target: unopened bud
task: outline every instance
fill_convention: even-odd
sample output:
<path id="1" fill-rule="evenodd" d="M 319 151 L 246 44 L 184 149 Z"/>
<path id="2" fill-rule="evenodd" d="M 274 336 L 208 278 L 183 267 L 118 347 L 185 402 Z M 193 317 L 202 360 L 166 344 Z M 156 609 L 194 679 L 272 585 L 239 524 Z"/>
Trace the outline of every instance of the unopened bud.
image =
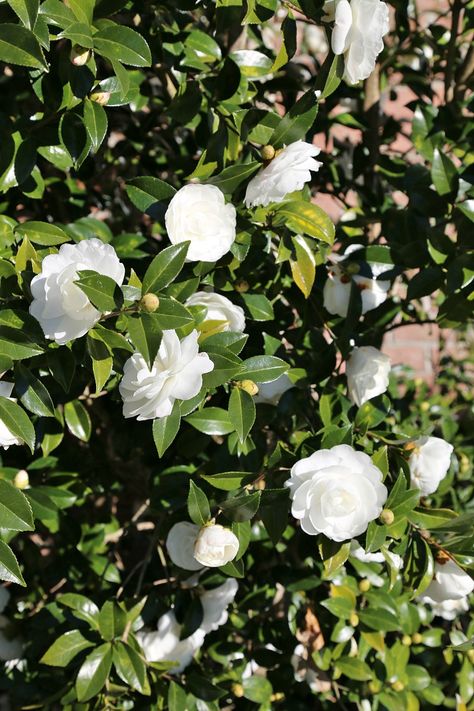
<path id="1" fill-rule="evenodd" d="M 29 476 L 27 470 L 19 470 L 15 476 L 14 481 L 14 486 L 19 489 L 25 489 L 29 487 Z"/>
<path id="2" fill-rule="evenodd" d="M 255 382 L 251 380 L 245 379 L 247 380 L 238 381 L 236 384 L 237 387 L 243 390 L 249 394 L 249 395 L 253 396 L 257 395 L 259 391 L 258 387 Z"/>
<path id="3" fill-rule="evenodd" d="M 238 279 L 234 284 L 234 286 L 235 290 L 239 293 L 245 293 L 249 290 L 250 286 L 248 282 L 244 279 Z"/>
<path id="4" fill-rule="evenodd" d="M 429 402 L 424 401 L 424 402 L 421 403 L 420 408 L 422 412 L 428 412 L 430 408 L 431 407 Z"/>
<path id="5" fill-rule="evenodd" d="M 111 92 L 105 91 L 97 91 L 99 92 L 94 92 L 89 96 L 90 100 L 103 106 L 107 104 L 110 98 L 111 94 Z"/>
<path id="6" fill-rule="evenodd" d="M 470 649 L 472 650 L 468 650 L 467 655 L 468 658 L 472 665 L 473 663 L 474 665 L 474 649 Z"/>
<path id="7" fill-rule="evenodd" d="M 356 612 L 352 612 L 349 618 L 349 622 L 352 627 L 355 627 L 359 625 L 359 617 Z"/>
<path id="8" fill-rule="evenodd" d="M 84 66 L 90 59 L 92 54 L 90 49 L 85 48 L 78 44 L 74 44 L 71 49 L 70 56 L 71 63 L 75 66 Z"/>
<path id="9" fill-rule="evenodd" d="M 415 644 L 421 644 L 423 640 L 423 636 L 419 633 L 417 632 L 412 635 L 412 642 Z"/>
<path id="10" fill-rule="evenodd" d="M 139 303 L 140 309 L 148 313 L 152 313 L 156 311 L 159 307 L 160 301 L 158 297 L 152 293 L 146 293 L 141 299 Z"/>
<path id="11" fill-rule="evenodd" d="M 371 587 L 371 583 L 368 579 L 364 579 L 360 581 L 358 585 L 360 592 L 364 593 L 369 591 Z"/>
<path id="12" fill-rule="evenodd" d="M 391 684 L 392 688 L 395 692 L 400 692 L 404 690 L 405 686 L 400 680 L 398 680 L 394 682 Z"/>
<path id="13" fill-rule="evenodd" d="M 401 641 L 404 646 L 411 646 L 412 642 L 412 639 L 410 635 L 407 634 L 403 635 L 403 636 Z"/>
<path id="14" fill-rule="evenodd" d="M 389 509 L 383 509 L 381 513 L 379 518 L 382 523 L 389 526 L 389 525 L 393 524 L 395 517 L 393 511 Z"/>
<path id="15" fill-rule="evenodd" d="M 244 696 L 244 689 L 242 685 L 237 683 L 232 685 L 232 691 L 235 697 L 240 698 Z"/>
<path id="16" fill-rule="evenodd" d="M 381 682 L 377 679 L 369 682 L 368 686 L 369 690 L 372 694 L 375 694 L 381 691 L 382 687 L 382 686 Z"/>
<path id="17" fill-rule="evenodd" d="M 404 444 L 403 449 L 408 452 L 413 451 L 415 448 L 416 450 L 416 442 L 406 442 L 408 443 Z"/>
<path id="18" fill-rule="evenodd" d="M 440 565 L 444 565 L 450 561 L 450 557 L 445 551 L 441 550 L 439 550 L 436 554 L 436 562 Z"/>
<path id="19" fill-rule="evenodd" d="M 266 161 L 271 161 L 275 156 L 276 152 L 274 147 L 270 145 L 265 145 L 261 150 L 261 155 L 263 160 Z"/>

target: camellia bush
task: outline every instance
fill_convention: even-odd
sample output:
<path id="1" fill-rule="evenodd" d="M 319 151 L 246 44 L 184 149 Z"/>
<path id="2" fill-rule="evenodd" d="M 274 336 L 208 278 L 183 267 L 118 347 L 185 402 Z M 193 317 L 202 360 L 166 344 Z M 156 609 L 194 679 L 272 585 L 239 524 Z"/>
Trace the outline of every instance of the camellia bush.
<path id="1" fill-rule="evenodd" d="M 3 0 L 0 4 L 0 250 L 0 666 L 0 693 L 5 709 L 216 711 L 336 709 L 407 711 L 474 708 L 474 626 L 468 599 L 474 588 L 472 334 L 468 326 L 474 305 L 473 0 L 434 3 L 370 0 Z M 384 336 L 404 325 L 441 327 L 441 357 L 431 384 L 384 353 Z"/>

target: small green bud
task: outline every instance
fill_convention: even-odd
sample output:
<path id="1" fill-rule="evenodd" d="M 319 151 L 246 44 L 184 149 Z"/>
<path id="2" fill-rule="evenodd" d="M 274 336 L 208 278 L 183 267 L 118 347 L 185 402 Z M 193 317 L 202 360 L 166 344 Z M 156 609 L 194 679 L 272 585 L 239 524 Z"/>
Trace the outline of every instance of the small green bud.
<path id="1" fill-rule="evenodd" d="M 152 293 L 146 293 L 141 299 L 139 303 L 140 309 L 148 313 L 156 312 L 159 307 L 160 302 L 158 297 Z"/>
<path id="2" fill-rule="evenodd" d="M 393 512 L 389 509 L 383 509 L 381 513 L 379 518 L 382 523 L 389 526 L 389 525 L 393 524 L 395 517 Z"/>
<path id="3" fill-rule="evenodd" d="M 412 642 L 415 644 L 421 644 L 423 640 L 423 636 L 419 633 L 417 632 L 412 635 Z"/>
<path id="4" fill-rule="evenodd" d="M 352 627 L 357 627 L 359 624 L 359 617 L 356 612 L 352 612 L 349 619 L 349 622 Z"/>
<path id="5" fill-rule="evenodd" d="M 404 690 L 405 686 L 400 680 L 398 680 L 394 682 L 391 684 L 392 688 L 395 692 L 400 692 Z"/>
<path id="6" fill-rule="evenodd" d="M 360 592 L 364 593 L 369 591 L 371 587 L 371 583 L 368 579 L 364 579 L 360 581 L 358 585 Z"/>
<path id="7" fill-rule="evenodd" d="M 237 683 L 236 683 L 232 685 L 232 691 L 235 697 L 240 698 L 244 697 L 244 689 L 242 685 Z"/>
<path id="8" fill-rule="evenodd" d="M 404 646 L 411 646 L 412 642 L 412 639 L 410 635 L 407 634 L 403 635 L 403 636 L 401 641 Z"/>
<path id="9" fill-rule="evenodd" d="M 369 682 L 368 686 L 369 690 L 372 694 L 376 694 L 380 692 L 382 688 L 382 683 L 377 679 Z"/>
<path id="10" fill-rule="evenodd" d="M 276 152 L 274 147 L 270 145 L 265 145 L 261 150 L 261 155 L 263 160 L 266 161 L 271 161 L 275 156 Z"/>
<path id="11" fill-rule="evenodd" d="M 234 284 L 234 286 L 235 290 L 239 293 L 245 293 L 249 290 L 250 286 L 248 282 L 244 279 L 238 279 Z"/>

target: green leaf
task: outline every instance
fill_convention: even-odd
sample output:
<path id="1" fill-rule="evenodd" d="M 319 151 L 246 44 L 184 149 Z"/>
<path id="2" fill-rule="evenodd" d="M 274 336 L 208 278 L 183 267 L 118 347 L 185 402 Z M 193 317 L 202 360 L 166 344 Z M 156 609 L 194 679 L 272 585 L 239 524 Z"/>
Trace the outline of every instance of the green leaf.
<path id="1" fill-rule="evenodd" d="M 15 390 L 23 405 L 30 411 L 38 416 L 51 417 L 55 417 L 55 409 L 50 395 L 47 389 L 42 382 L 31 373 L 31 371 L 18 362 L 15 367 Z"/>
<path id="2" fill-rule="evenodd" d="M 428 509 L 416 508 L 408 514 L 408 520 L 412 523 L 422 528 L 429 530 L 441 527 L 445 530 L 456 530 L 456 523 L 459 517 L 455 512 L 449 509 Z M 472 526 L 472 520 L 467 524 Z"/>
<path id="3" fill-rule="evenodd" d="M 181 271 L 183 267 L 190 242 L 182 242 L 166 248 L 159 253 L 153 260 L 144 275 L 142 289 L 142 294 L 150 293 L 156 293 L 168 286 L 178 275 Z"/>
<path id="4" fill-rule="evenodd" d="M 316 119 L 318 108 L 317 98 L 313 89 L 311 89 L 298 100 L 280 122 L 274 131 L 270 139 L 269 143 L 276 148 L 282 147 L 304 138 Z"/>
<path id="5" fill-rule="evenodd" d="M 257 383 L 265 383 L 274 381 L 289 370 L 289 365 L 279 358 L 274 356 L 263 356 L 255 356 L 245 360 L 239 373 L 235 377 L 236 380 L 250 379 Z"/>
<path id="6" fill-rule="evenodd" d="M 24 25 L 29 29 L 33 30 L 37 19 L 39 7 L 39 0 L 7 0 L 8 3 Z"/>
<path id="7" fill-rule="evenodd" d="M 96 0 L 67 0 L 67 5 L 71 10 L 78 21 L 84 23 L 88 25 L 92 24 L 93 14 L 95 4 Z"/>
<path id="8" fill-rule="evenodd" d="M 15 234 L 28 238 L 32 243 L 44 246 L 55 246 L 69 241 L 68 235 L 60 228 L 49 223 L 37 221 L 28 221 L 15 228 Z"/>
<path id="9" fill-rule="evenodd" d="M 143 212 L 145 212 L 152 206 L 161 201 L 171 199 L 177 191 L 171 185 L 157 178 L 143 176 L 132 179 L 126 183 L 126 190 L 130 199 L 137 208 Z"/>
<path id="10" fill-rule="evenodd" d="M 322 100 L 326 98 L 336 90 L 342 79 L 344 72 L 344 56 L 340 55 L 334 56 L 332 52 L 329 52 L 323 64 L 318 73 L 315 85 L 315 89 L 321 91 L 321 95 L 318 100 Z"/>
<path id="11" fill-rule="evenodd" d="M 167 700 L 169 711 L 185 711 L 186 707 L 186 693 L 183 688 L 173 681 L 171 681 L 169 685 L 168 690 Z"/>
<path id="12" fill-rule="evenodd" d="M 61 116 L 59 127 L 59 136 L 61 144 L 69 156 L 76 170 L 81 166 L 88 154 L 90 147 L 90 139 L 86 130 L 82 117 L 73 111 L 68 111 Z"/>
<path id="13" fill-rule="evenodd" d="M 139 67 L 147 67 L 151 65 L 151 54 L 149 46 L 142 36 L 130 28 L 122 25 L 111 25 L 106 26 L 94 35 L 94 47 L 97 52 L 103 56 L 111 60 L 117 60 L 124 64 Z"/>
<path id="14" fill-rule="evenodd" d="M 387 610 L 383 609 L 374 609 L 368 608 L 359 612 L 359 617 L 363 624 L 372 629 L 380 631 L 398 631 L 400 627 L 399 621 L 395 615 Z"/>
<path id="15" fill-rule="evenodd" d="M 257 172 L 261 165 L 258 161 L 251 161 L 253 162 L 241 165 L 233 165 L 226 168 L 219 174 L 208 179 L 206 183 L 216 185 L 224 193 L 228 195 L 232 194 L 240 184 Z"/>
<path id="16" fill-rule="evenodd" d="M 25 443 L 33 454 L 35 442 L 35 430 L 29 418 L 23 409 L 16 403 L 6 397 L 0 396 L 0 420 L 13 435 Z"/>
<path id="17" fill-rule="evenodd" d="M 175 401 L 171 414 L 165 417 L 160 418 L 153 420 L 153 438 L 159 457 L 162 457 L 165 452 L 173 442 L 179 430 L 181 419 L 180 403 Z"/>
<path id="18" fill-rule="evenodd" d="M 40 7 L 40 14 L 44 15 L 48 20 L 50 24 L 64 28 L 75 21 L 75 16 L 71 9 L 64 4 L 61 0 L 45 0 Z"/>
<path id="19" fill-rule="evenodd" d="M 25 495 L 15 487 L 5 480 L 0 480 L 0 528 L 15 531 L 29 531 L 34 530 L 34 525 L 31 507 Z"/>
<path id="20" fill-rule="evenodd" d="M 256 413 L 255 403 L 251 395 L 238 387 L 234 387 L 229 400 L 229 418 L 232 423 L 239 438 L 239 442 L 244 442 L 248 435 L 255 421 Z"/>
<path id="21" fill-rule="evenodd" d="M 76 437 L 82 441 L 86 442 L 89 441 L 92 427 L 89 415 L 86 409 L 78 399 L 64 404 L 64 413 L 67 426 L 70 432 Z"/>
<path id="22" fill-rule="evenodd" d="M 219 505 L 227 518 L 236 522 L 242 522 L 250 520 L 254 517 L 258 510 L 260 502 L 261 494 L 260 490 L 251 494 L 230 498 L 220 503 Z"/>
<path id="23" fill-rule="evenodd" d="M 0 60 L 8 64 L 12 64 L 39 69 L 48 70 L 48 65 L 45 59 L 40 45 L 34 34 L 28 29 L 15 24 L 5 23 L 0 23 Z"/>
<path id="24" fill-rule="evenodd" d="M 243 680 L 244 697 L 249 700 L 259 704 L 269 704 L 273 693 L 273 687 L 269 680 L 262 676 L 251 676 Z"/>
<path id="25" fill-rule="evenodd" d="M 262 492 L 259 514 L 267 532 L 274 545 L 276 545 L 282 536 L 288 524 L 288 507 L 289 491 L 287 488 L 277 489 L 270 489 L 266 488 Z"/>
<path id="26" fill-rule="evenodd" d="M 331 541 L 325 539 L 318 547 L 324 566 L 324 578 L 329 579 L 338 571 L 348 558 L 350 553 L 350 542 L 342 543 Z"/>
<path id="27" fill-rule="evenodd" d="M 65 30 L 58 35 L 58 38 L 65 38 L 70 40 L 71 42 L 87 49 L 93 49 L 93 40 L 90 25 L 83 22 L 74 22 L 67 26 Z"/>
<path id="28" fill-rule="evenodd" d="M 273 72 L 277 71 L 289 62 L 294 55 L 297 49 L 297 31 L 295 19 L 288 14 L 285 18 L 281 26 L 282 38 L 281 46 L 273 64 L 272 69 Z"/>
<path id="29" fill-rule="evenodd" d="M 242 363 L 241 359 L 236 356 L 227 348 L 222 348 L 211 346 L 209 350 L 207 348 L 207 338 L 202 345 L 202 350 L 207 351 L 214 365 L 213 370 L 203 376 L 203 383 L 206 388 L 214 388 L 225 383 L 235 376 L 240 370 Z"/>
<path id="30" fill-rule="evenodd" d="M 192 521 L 196 524 L 202 526 L 206 524 L 211 518 L 209 502 L 205 493 L 190 479 L 189 486 L 189 490 L 187 502 L 188 513 Z"/>
<path id="31" fill-rule="evenodd" d="M 296 284 L 307 300 L 310 295 L 315 280 L 316 272 L 316 261 L 315 256 L 308 243 L 302 236 L 298 235 L 291 238 L 296 254 L 296 260 L 290 257 L 290 266 L 293 278 Z"/>
<path id="32" fill-rule="evenodd" d="M 98 622 L 99 610 L 93 601 L 92 601 L 83 595 L 74 593 L 64 593 L 58 599 L 59 603 L 73 610 L 76 617 L 87 622 L 91 627 L 98 630 Z"/>
<path id="33" fill-rule="evenodd" d="M 250 480 L 254 479 L 256 475 L 248 472 L 224 472 L 219 474 L 209 475 L 201 474 L 200 476 L 208 483 L 215 488 L 226 491 L 231 491 L 240 488 L 245 480 Z"/>
<path id="34" fill-rule="evenodd" d="M 336 667 L 339 671 L 350 679 L 358 681 L 366 681 L 373 678 L 373 673 L 368 665 L 360 659 L 348 657 L 343 657 L 336 660 Z"/>
<path id="35" fill-rule="evenodd" d="M 244 77 L 251 79 L 262 77 L 269 74 L 272 70 L 273 63 L 271 58 L 259 51 L 243 49 L 241 50 L 234 51 L 228 56 L 236 63 Z"/>
<path id="36" fill-rule="evenodd" d="M 172 298 L 164 297 L 160 296 L 160 301 L 158 309 L 155 313 L 149 314 L 156 322 L 159 328 L 163 330 L 176 330 L 192 323 L 194 319 L 190 312 L 179 302 Z"/>
<path id="37" fill-rule="evenodd" d="M 262 294 L 242 294 L 243 299 L 252 319 L 258 321 L 268 321 L 274 319 L 274 313 L 272 304 L 266 296 Z"/>
<path id="38" fill-rule="evenodd" d="M 433 183 L 438 194 L 442 196 L 451 193 L 457 189 L 458 179 L 458 175 L 457 170 L 454 164 L 448 156 L 437 148 L 434 148 L 431 175 Z"/>
<path id="39" fill-rule="evenodd" d="M 134 314 L 128 317 L 127 327 L 130 339 L 135 347 L 141 354 L 145 360 L 149 368 L 151 369 L 159 349 L 162 338 L 162 329 L 159 322 L 155 317 L 155 314 L 139 313 L 141 314 Z"/>
<path id="40" fill-rule="evenodd" d="M 70 630 L 59 637 L 49 648 L 39 662 L 50 666 L 65 667 L 74 659 L 77 654 L 93 645 L 94 644 L 86 639 L 79 630 Z"/>
<path id="41" fill-rule="evenodd" d="M 78 701 L 82 702 L 90 699 L 98 694 L 103 687 L 109 675 L 112 662 L 112 646 L 109 642 L 99 646 L 92 652 L 88 655 L 80 668 L 77 676 L 75 685 Z"/>
<path id="42" fill-rule="evenodd" d="M 7 544 L 0 540 L 0 580 L 11 582 L 24 586 L 26 586 L 25 582 L 18 564 L 18 562 L 12 550 Z"/>
<path id="43" fill-rule="evenodd" d="M 185 418 L 185 421 L 204 434 L 213 435 L 223 435 L 228 434 L 234 431 L 234 426 L 231 422 L 227 411 L 221 408 L 213 407 L 209 407 L 192 413 Z"/>
<path id="44" fill-rule="evenodd" d="M 120 642 L 114 646 L 113 655 L 113 662 L 118 675 L 124 682 L 137 691 L 142 694 L 150 695 L 150 691 L 146 671 L 147 669 L 145 660 L 129 645 L 123 642 Z"/>
<path id="45" fill-rule="evenodd" d="M 98 618 L 99 631 L 104 640 L 111 641 L 117 637 L 119 637 L 123 634 L 127 621 L 127 615 L 113 600 L 107 600 L 100 610 Z"/>
<path id="46" fill-rule="evenodd" d="M 206 678 L 194 672 L 187 675 L 187 687 L 192 694 L 198 698 L 209 702 L 213 701 L 227 694 L 227 690 L 224 689 L 213 684 Z"/>
<path id="47" fill-rule="evenodd" d="M 285 225 L 299 234 L 304 234 L 331 245 L 334 241 L 335 231 L 334 225 L 326 212 L 316 205 L 302 200 L 292 200 L 292 201 L 280 203 L 275 210 L 275 217 L 274 222 L 278 225 Z"/>
<path id="48" fill-rule="evenodd" d="M 123 303 L 123 294 L 118 284 L 110 277 L 91 270 L 81 270 L 77 272 L 79 276 L 74 282 L 86 295 L 95 308 L 102 312 L 108 312 L 120 309 Z"/>
<path id="49" fill-rule="evenodd" d="M 107 132 L 108 123 L 107 114 L 103 106 L 101 106 L 98 102 L 87 99 L 84 101 L 83 116 L 84 124 L 91 140 L 93 152 L 97 152 L 105 137 Z"/>

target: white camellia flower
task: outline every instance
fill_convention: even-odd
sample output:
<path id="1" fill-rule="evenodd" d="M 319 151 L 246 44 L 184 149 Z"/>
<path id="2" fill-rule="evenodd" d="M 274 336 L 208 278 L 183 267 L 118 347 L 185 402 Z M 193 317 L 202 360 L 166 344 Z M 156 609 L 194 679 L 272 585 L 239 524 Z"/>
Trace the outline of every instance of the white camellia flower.
<path id="1" fill-rule="evenodd" d="M 245 202 L 247 208 L 258 206 L 266 206 L 273 202 L 281 202 L 287 194 L 302 189 L 311 178 L 311 171 L 317 172 L 323 163 L 315 160 L 315 156 L 319 155 L 320 149 L 309 143 L 299 140 L 285 147 L 261 170 L 250 181 L 246 189 Z"/>
<path id="2" fill-rule="evenodd" d="M 236 237 L 236 209 L 231 203 L 226 203 L 224 195 L 220 189 L 213 185 L 199 184 L 190 184 L 183 187 L 174 195 L 169 204 L 165 217 L 165 223 L 170 241 L 175 244 L 185 241 L 190 241 L 186 261 L 195 261 L 216 262 L 229 251 Z"/>
<path id="3" fill-rule="evenodd" d="M 353 280 L 361 292 L 362 308 L 362 315 L 376 308 L 386 300 L 388 291 L 390 287 L 390 281 L 374 279 L 357 275 L 350 276 L 344 273 L 336 264 L 330 270 L 323 290 L 324 306 L 331 314 L 346 317 L 348 310 L 350 300 L 351 286 Z"/>
<path id="4" fill-rule="evenodd" d="M 143 649 L 146 659 L 151 662 L 165 661 L 176 662 L 177 665 L 168 671 L 172 674 L 180 673 L 188 666 L 197 650 L 202 647 L 206 634 L 217 629 L 227 621 L 228 617 L 227 608 L 234 600 L 238 587 L 237 581 L 229 578 L 224 584 L 212 590 L 204 592 L 201 596 L 201 602 L 203 609 L 203 619 L 201 625 L 190 637 L 180 640 L 181 626 L 177 621 L 174 611 L 167 612 L 159 619 L 157 631 L 153 632 L 138 631 L 137 638 Z"/>
<path id="5" fill-rule="evenodd" d="M 426 596 L 422 596 L 420 601 L 430 606 L 434 615 L 442 618 L 446 620 L 451 621 L 464 612 L 468 612 L 470 608 L 469 602 L 467 596 L 456 600 L 445 600 L 441 602 L 435 602 L 430 598 Z"/>
<path id="6" fill-rule="evenodd" d="M 387 490 L 382 481 L 383 477 L 382 473 L 365 453 L 357 451 L 348 445 L 343 444 L 315 452 L 310 456 L 299 461 L 292 467 L 290 477 L 286 484 L 290 489 L 293 516 L 300 520 L 302 530 L 309 535 L 325 534 L 328 538 L 339 542 L 358 536 L 366 530 L 369 522 L 377 518 L 380 514 L 387 497 Z"/>
<path id="7" fill-rule="evenodd" d="M 452 560 L 450 559 L 443 563 L 436 562 L 434 570 L 434 576 L 432 581 L 423 594 L 424 601 L 428 600 L 434 603 L 442 603 L 447 600 L 459 600 L 466 597 L 474 590 L 474 580 L 460 567 Z"/>
<path id="8" fill-rule="evenodd" d="M 263 403 L 277 406 L 283 394 L 294 387 L 294 385 L 287 374 L 283 374 L 273 381 L 266 383 L 262 383 L 258 385 L 258 393 L 254 399 L 255 403 Z"/>
<path id="9" fill-rule="evenodd" d="M 74 245 L 64 244 L 60 247 L 58 253 L 47 255 L 42 261 L 41 272 L 32 279 L 31 284 L 32 302 L 29 308 L 30 314 L 39 321 L 46 338 L 52 340 L 61 345 L 84 335 L 99 321 L 101 314 L 92 304 L 84 292 L 74 283 L 78 278 L 78 272 L 84 270 L 92 270 L 109 277 L 121 286 L 124 280 L 125 268 L 118 258 L 114 248 L 98 239 L 88 239 Z"/>
<path id="10" fill-rule="evenodd" d="M 335 55 L 344 54 L 345 66 L 344 79 L 350 84 L 355 84 L 369 76 L 375 68 L 376 58 L 384 48 L 383 37 L 389 30 L 389 13 L 387 4 L 379 0 L 332 0 L 326 3 L 324 8 L 328 13 L 327 20 L 335 20 L 331 38 L 331 46 Z"/>
<path id="11" fill-rule="evenodd" d="M 165 329 L 157 356 L 150 371 L 142 355 L 137 352 L 127 360 L 124 366 L 124 375 L 119 387 L 123 403 L 123 414 L 125 418 L 135 417 L 140 421 L 168 416 L 171 412 L 176 399 L 187 400 L 197 396 L 202 386 L 202 375 L 213 370 L 214 364 L 206 353 L 199 353 L 198 332 L 194 330 L 180 341 L 175 331 Z"/>
<path id="12" fill-rule="evenodd" d="M 354 348 L 347 362 L 346 369 L 346 373 L 348 385 L 348 391 L 351 401 L 359 407 L 369 400 L 385 392 L 388 387 L 391 365 L 390 358 L 374 347 L 368 346 L 363 346 Z"/>
<path id="13" fill-rule="evenodd" d="M 426 496 L 435 492 L 441 481 L 446 475 L 449 469 L 451 460 L 451 455 L 454 449 L 452 445 L 441 438 L 424 436 L 414 442 L 415 447 L 411 453 L 409 460 L 409 465 L 412 485 L 420 490 L 422 495 Z"/>
<path id="14" fill-rule="evenodd" d="M 229 529 L 217 524 L 213 524 L 202 527 L 198 535 L 194 548 L 194 558 L 206 567 L 219 567 L 225 565 L 236 557 L 239 549 L 239 540 L 235 534 Z"/>
<path id="15" fill-rule="evenodd" d="M 23 444 L 22 440 L 18 439 L 0 419 L 0 446 L 6 449 L 13 445 L 19 445 Z M 10 398 L 14 386 L 12 382 L 0 381 L 0 397 Z"/>
<path id="16" fill-rule="evenodd" d="M 205 321 L 218 322 L 221 331 L 243 332 L 246 327 L 244 310 L 239 306 L 234 304 L 226 296 L 212 292 L 198 291 L 186 300 L 185 306 L 204 306 L 207 310 Z"/>
<path id="17" fill-rule="evenodd" d="M 194 547 L 200 530 L 199 526 L 191 522 L 183 521 L 173 525 L 168 534 L 166 541 L 166 546 L 168 554 L 173 563 L 184 570 L 201 570 L 203 566 L 194 556 Z"/>

